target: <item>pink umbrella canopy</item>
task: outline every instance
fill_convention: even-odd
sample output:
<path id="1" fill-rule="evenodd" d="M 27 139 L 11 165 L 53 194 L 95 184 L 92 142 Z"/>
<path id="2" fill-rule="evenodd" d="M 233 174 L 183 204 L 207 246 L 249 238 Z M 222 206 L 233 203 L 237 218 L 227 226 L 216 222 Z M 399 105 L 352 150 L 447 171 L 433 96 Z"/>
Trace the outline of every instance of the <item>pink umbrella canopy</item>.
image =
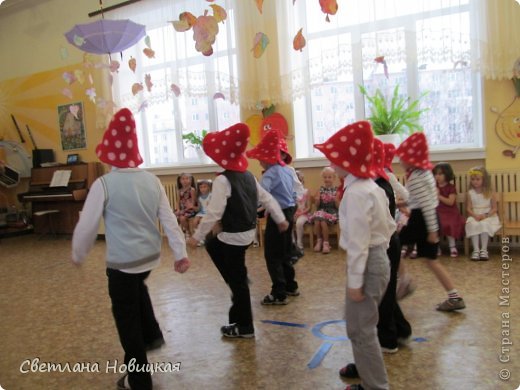
<path id="1" fill-rule="evenodd" d="M 97 54 L 108 54 L 120 52 L 134 45 L 146 35 L 145 26 L 138 24 L 127 19 L 121 20 L 107 20 L 104 19 L 93 22 L 84 24 L 77 24 L 65 34 L 67 41 L 82 51 Z"/>

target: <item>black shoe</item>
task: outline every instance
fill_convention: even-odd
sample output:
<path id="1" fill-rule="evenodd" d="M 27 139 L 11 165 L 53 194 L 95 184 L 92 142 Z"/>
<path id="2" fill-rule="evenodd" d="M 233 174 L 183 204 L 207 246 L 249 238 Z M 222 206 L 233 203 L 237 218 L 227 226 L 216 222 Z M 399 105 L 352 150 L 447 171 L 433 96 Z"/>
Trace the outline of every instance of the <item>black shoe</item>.
<path id="1" fill-rule="evenodd" d="M 230 338 L 255 338 L 254 331 L 254 327 L 252 326 L 243 327 L 236 324 L 230 324 L 232 325 L 222 326 L 221 331 L 222 336 Z"/>
<path id="2" fill-rule="evenodd" d="M 347 390 L 364 390 L 364 387 L 360 384 L 352 384 L 350 385 L 346 385 L 348 386 L 344 389 Z"/>
<path id="3" fill-rule="evenodd" d="M 293 290 L 295 291 L 286 291 L 286 295 L 288 296 L 292 296 L 295 297 L 300 295 L 300 293 L 298 289 Z"/>
<path id="4" fill-rule="evenodd" d="M 341 377 L 348 378 L 359 378 L 359 375 L 355 364 L 353 363 L 349 363 L 344 367 L 340 369 L 339 373 Z"/>
<path id="5" fill-rule="evenodd" d="M 131 388 L 125 386 L 125 377 L 126 379 L 128 374 L 124 374 L 116 383 L 117 386 L 117 390 L 131 390 Z"/>
<path id="6" fill-rule="evenodd" d="M 145 349 L 146 351 L 150 351 L 158 349 L 162 347 L 165 343 L 163 336 L 160 336 L 160 337 L 156 339 L 149 343 L 146 343 L 145 345 Z"/>
<path id="7" fill-rule="evenodd" d="M 262 305 L 286 305 L 288 302 L 286 298 L 287 297 L 281 298 L 276 298 L 273 296 L 269 294 L 270 295 L 266 295 L 261 302 Z"/>

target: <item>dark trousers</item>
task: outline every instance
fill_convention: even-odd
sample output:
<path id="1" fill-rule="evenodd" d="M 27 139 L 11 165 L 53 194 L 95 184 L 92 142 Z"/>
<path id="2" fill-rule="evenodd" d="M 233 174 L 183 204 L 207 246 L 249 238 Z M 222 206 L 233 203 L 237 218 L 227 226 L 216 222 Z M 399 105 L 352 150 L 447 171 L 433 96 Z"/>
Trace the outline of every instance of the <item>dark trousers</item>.
<path id="1" fill-rule="evenodd" d="M 131 274 L 107 268 L 108 286 L 109 293 L 112 303 L 112 310 L 121 344 L 125 352 L 124 363 L 128 364 L 131 359 L 135 359 L 135 363 L 142 368 L 148 363 L 145 345 L 163 336 L 155 316 L 147 287 L 144 282 L 151 271 L 135 274 Z M 147 390 L 152 389 L 152 381 L 150 372 L 138 372 L 128 371 L 129 386 L 134 390 Z"/>
<path id="2" fill-rule="evenodd" d="M 248 283 L 247 270 L 245 263 L 245 253 L 249 245 L 241 246 L 230 245 L 221 241 L 216 237 L 212 237 L 207 240 L 205 244 L 206 249 L 213 262 L 223 278 L 230 288 L 232 293 L 232 305 L 229 311 L 229 324 L 237 324 L 241 327 L 253 327 L 253 322 L 249 287 Z"/>
<path id="3" fill-rule="evenodd" d="M 418 257 L 425 257 L 432 260 L 436 260 L 439 244 L 437 243 L 434 244 L 427 241 L 428 233 L 425 221 L 421 209 L 412 209 L 411 212 L 410 217 L 407 223 L 402 229 L 399 235 L 400 241 L 402 245 L 412 246 L 416 243 Z"/>
<path id="4" fill-rule="evenodd" d="M 268 218 L 265 233 L 265 241 L 264 254 L 268 271 L 272 282 L 271 295 L 279 299 L 284 299 L 286 296 L 286 291 L 297 291 L 298 285 L 295 279 L 295 271 L 291 261 L 292 233 L 295 207 L 290 207 L 282 210 L 289 224 L 289 228 L 285 232 L 280 233 L 277 225 L 271 217 Z"/>
<path id="5" fill-rule="evenodd" d="M 387 254 L 390 261 L 390 279 L 385 293 L 379 306 L 379 320 L 377 325 L 379 342 L 382 347 L 392 349 L 397 347 L 397 338 L 406 338 L 410 336 L 412 331 L 411 326 L 404 316 L 398 303 L 396 297 L 397 276 L 399 268 L 401 247 L 398 234 L 394 233 L 391 238 Z"/>

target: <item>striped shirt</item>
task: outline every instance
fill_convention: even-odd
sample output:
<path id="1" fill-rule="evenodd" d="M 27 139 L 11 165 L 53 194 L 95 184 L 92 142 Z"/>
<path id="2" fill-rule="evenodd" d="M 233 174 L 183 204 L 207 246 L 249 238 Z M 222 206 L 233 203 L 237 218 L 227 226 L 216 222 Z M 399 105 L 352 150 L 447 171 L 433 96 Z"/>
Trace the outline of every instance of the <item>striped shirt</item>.
<path id="1" fill-rule="evenodd" d="M 409 192 L 409 201 L 408 201 L 410 209 L 421 209 L 425 221 L 426 227 L 428 232 L 435 232 L 439 230 L 437 215 L 436 209 L 438 205 L 438 199 L 435 178 L 430 170 L 414 169 L 410 174 L 406 182 L 406 187 Z"/>

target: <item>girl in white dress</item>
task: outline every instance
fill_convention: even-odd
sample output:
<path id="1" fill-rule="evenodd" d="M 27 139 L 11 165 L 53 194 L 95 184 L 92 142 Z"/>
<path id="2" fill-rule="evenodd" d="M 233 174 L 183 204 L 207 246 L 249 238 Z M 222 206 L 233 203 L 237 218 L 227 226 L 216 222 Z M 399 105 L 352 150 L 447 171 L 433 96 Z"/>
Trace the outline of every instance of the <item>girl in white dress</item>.
<path id="1" fill-rule="evenodd" d="M 484 167 L 476 167 L 469 170 L 470 180 L 470 188 L 466 197 L 467 218 L 465 228 L 466 236 L 472 240 L 473 251 L 471 256 L 471 260 L 488 260 L 489 256 L 487 248 L 489 237 L 491 237 L 502 227 L 497 214 L 497 205 L 496 194 L 492 191 L 489 175 Z"/>

